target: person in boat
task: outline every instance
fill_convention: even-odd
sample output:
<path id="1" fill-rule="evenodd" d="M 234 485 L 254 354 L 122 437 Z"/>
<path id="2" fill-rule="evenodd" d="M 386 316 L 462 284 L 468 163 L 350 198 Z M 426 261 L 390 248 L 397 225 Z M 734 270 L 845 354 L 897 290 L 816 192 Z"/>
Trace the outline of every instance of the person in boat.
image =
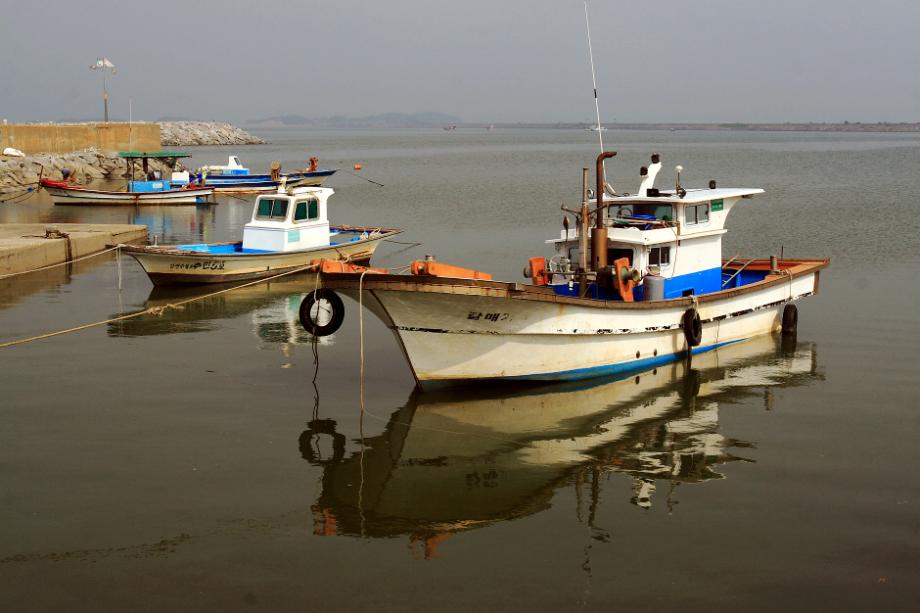
<path id="1" fill-rule="evenodd" d="M 61 169 L 62 177 L 63 181 L 67 183 L 74 184 L 76 183 L 76 171 L 66 167 Z"/>
<path id="2" fill-rule="evenodd" d="M 273 161 L 271 164 L 271 181 L 279 181 L 281 177 L 281 164 L 277 161 Z"/>
<path id="3" fill-rule="evenodd" d="M 314 172 L 317 170 L 318 166 L 318 158 L 315 156 L 313 156 L 309 158 L 309 166 L 307 170 L 309 172 Z"/>

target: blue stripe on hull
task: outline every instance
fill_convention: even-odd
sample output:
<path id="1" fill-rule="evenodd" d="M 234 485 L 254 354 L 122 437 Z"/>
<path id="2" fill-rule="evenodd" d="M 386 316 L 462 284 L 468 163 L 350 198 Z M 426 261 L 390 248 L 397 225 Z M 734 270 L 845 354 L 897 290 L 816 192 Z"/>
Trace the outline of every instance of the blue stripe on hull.
<path id="1" fill-rule="evenodd" d="M 676 353 L 609 365 L 566 371 L 537 374 L 506 377 L 498 378 L 503 380 L 526 381 L 555 381 L 576 380 L 597 377 L 637 372 L 676 361 L 686 355 L 684 351 Z M 693 348 L 692 353 L 697 354 L 707 352 L 728 345 L 740 342 L 747 339 L 734 340 L 701 347 Z"/>

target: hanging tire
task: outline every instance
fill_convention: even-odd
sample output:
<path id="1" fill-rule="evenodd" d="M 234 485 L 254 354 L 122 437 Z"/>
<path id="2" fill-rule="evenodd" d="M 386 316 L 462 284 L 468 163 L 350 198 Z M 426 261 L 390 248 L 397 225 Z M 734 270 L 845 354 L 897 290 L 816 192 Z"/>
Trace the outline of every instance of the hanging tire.
<path id="1" fill-rule="evenodd" d="M 695 347 L 699 345 L 702 339 L 702 323 L 699 314 L 695 308 L 690 308 L 682 315 L 681 325 L 687 342 L 690 347 Z"/>
<path id="2" fill-rule="evenodd" d="M 785 305 L 782 315 L 782 335 L 787 336 L 792 336 L 796 335 L 798 318 L 797 309 L 796 305 L 790 303 Z"/>
<path id="3" fill-rule="evenodd" d="M 335 333 L 340 327 L 344 319 L 344 305 L 337 293 L 327 289 L 317 289 L 304 297 L 299 310 L 299 319 L 305 330 L 316 337 L 323 337 Z"/>

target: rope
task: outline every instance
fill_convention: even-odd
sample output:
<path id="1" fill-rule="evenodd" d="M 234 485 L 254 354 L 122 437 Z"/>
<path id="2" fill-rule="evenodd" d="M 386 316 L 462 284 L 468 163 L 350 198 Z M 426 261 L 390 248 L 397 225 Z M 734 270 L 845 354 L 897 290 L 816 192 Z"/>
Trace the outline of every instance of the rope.
<path id="1" fill-rule="evenodd" d="M 11 277 L 53 268 L 70 264 L 95 257 L 120 249 L 120 247 L 116 246 L 102 251 L 62 262 L 41 267 L 34 269 L 0 275 L 0 279 L 3 279 Z"/>
<path id="2" fill-rule="evenodd" d="M 412 242 L 400 241 L 392 239 L 383 239 L 383 242 L 389 242 L 391 243 L 412 246 L 420 246 L 424 244 L 421 242 Z"/>
<path id="3" fill-rule="evenodd" d="M 178 309 L 186 304 L 205 299 L 247 287 L 270 281 L 288 275 L 306 271 L 316 267 L 311 264 L 275 275 L 204 295 L 161 306 L 150 307 L 143 310 L 104 320 L 22 339 L 0 343 L 0 349 L 79 331 L 90 328 L 138 317 L 149 314 L 159 316 L 171 309 Z"/>
<path id="4" fill-rule="evenodd" d="M 23 202 L 34 195 L 39 190 L 29 187 L 11 196 L 0 199 L 0 203 L 12 203 L 17 204 Z"/>
<path id="5" fill-rule="evenodd" d="M 340 169 L 339 172 L 343 171 L 356 177 L 381 187 L 385 187 L 385 185 L 381 183 L 368 179 L 356 173 L 350 171 L 346 169 Z"/>

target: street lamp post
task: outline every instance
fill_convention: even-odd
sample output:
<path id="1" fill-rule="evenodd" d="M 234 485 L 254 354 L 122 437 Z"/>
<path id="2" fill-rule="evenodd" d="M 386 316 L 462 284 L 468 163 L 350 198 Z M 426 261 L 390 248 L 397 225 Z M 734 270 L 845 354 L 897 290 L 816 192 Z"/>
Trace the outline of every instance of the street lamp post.
<path id="1" fill-rule="evenodd" d="M 103 78 L 103 91 L 104 113 L 104 120 L 106 124 L 109 120 L 108 113 L 107 75 L 110 70 L 113 75 L 117 73 L 114 65 L 108 58 L 102 57 L 103 58 L 98 58 L 94 64 L 89 67 L 93 70 L 102 70 Z"/>

